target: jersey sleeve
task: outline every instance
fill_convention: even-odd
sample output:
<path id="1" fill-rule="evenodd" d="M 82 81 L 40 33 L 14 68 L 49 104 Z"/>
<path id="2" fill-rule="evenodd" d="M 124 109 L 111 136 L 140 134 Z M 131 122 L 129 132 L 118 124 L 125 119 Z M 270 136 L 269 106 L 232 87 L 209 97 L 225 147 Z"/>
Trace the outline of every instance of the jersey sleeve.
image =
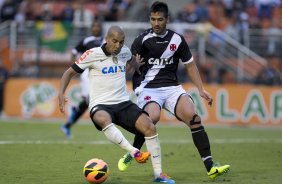
<path id="1" fill-rule="evenodd" d="M 90 68 L 90 67 L 93 63 L 95 60 L 94 54 L 92 53 L 94 53 L 94 49 L 89 49 L 91 50 L 88 50 L 82 54 L 78 60 L 72 65 L 72 68 L 78 73 L 82 73 L 85 69 Z"/>
<path id="2" fill-rule="evenodd" d="M 183 64 L 187 64 L 193 61 L 193 57 L 191 53 L 190 49 L 187 43 L 183 37 L 181 36 L 182 41 L 181 42 L 178 52 L 179 52 L 180 58 L 182 60 Z"/>
<path id="3" fill-rule="evenodd" d="M 131 44 L 131 49 L 132 55 L 140 54 L 141 53 L 142 45 L 142 39 L 143 37 L 142 36 L 138 36 L 134 41 L 132 45 Z"/>
<path id="4" fill-rule="evenodd" d="M 126 47 L 126 61 L 129 62 L 132 60 L 132 53 L 128 47 Z"/>

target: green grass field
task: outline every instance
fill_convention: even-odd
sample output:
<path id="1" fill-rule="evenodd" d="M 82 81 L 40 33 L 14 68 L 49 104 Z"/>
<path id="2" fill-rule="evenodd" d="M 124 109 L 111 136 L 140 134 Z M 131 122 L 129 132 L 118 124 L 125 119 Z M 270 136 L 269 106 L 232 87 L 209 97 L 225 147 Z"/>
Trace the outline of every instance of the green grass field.
<path id="1" fill-rule="evenodd" d="M 109 165 L 111 173 L 105 184 L 146 184 L 152 183 L 152 171 L 151 162 L 143 164 L 132 163 L 130 169 L 125 172 L 119 172 L 117 168 L 117 161 L 125 153 L 118 146 L 114 145 L 107 140 L 102 133 L 97 131 L 91 123 L 79 123 L 72 128 L 74 138 L 68 141 L 60 130 L 60 123 L 13 121 L 6 121 L 0 120 L 0 184 L 84 184 L 89 183 L 83 178 L 82 169 L 86 161 L 92 158 L 100 158 L 106 161 Z M 218 161 L 222 164 L 231 164 L 231 171 L 214 182 L 209 180 L 201 160 L 192 142 L 190 131 L 183 125 L 172 126 L 170 125 L 158 125 L 159 136 L 161 141 L 163 166 L 164 171 L 174 178 L 177 184 L 198 184 L 217 183 L 240 184 L 280 184 L 282 180 L 282 128 L 258 128 L 236 127 L 206 127 L 210 138 L 214 160 Z M 126 137 L 132 142 L 133 136 L 125 132 Z"/>

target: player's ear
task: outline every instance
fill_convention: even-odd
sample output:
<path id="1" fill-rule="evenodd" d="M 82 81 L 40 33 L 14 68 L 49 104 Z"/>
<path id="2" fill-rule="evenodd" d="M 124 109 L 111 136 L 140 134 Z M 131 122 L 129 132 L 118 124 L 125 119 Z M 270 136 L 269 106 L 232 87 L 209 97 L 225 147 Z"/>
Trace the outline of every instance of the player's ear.
<path id="1" fill-rule="evenodd" d="M 109 39 L 109 38 L 108 34 L 105 38 L 106 43 L 108 43 Z"/>
<path id="2" fill-rule="evenodd" d="M 170 16 L 168 16 L 167 19 L 167 23 L 170 23 Z"/>

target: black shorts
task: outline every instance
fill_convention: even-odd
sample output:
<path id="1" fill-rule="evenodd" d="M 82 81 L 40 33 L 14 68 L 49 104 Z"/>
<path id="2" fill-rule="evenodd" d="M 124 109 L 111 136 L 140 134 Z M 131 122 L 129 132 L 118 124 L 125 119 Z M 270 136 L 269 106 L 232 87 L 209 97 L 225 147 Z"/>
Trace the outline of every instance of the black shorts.
<path id="1" fill-rule="evenodd" d="M 109 113 L 112 119 L 113 123 L 122 127 L 126 130 L 134 134 L 136 134 L 137 130 L 136 132 L 135 124 L 137 120 L 142 113 L 148 114 L 137 106 L 136 104 L 130 101 L 126 101 L 121 103 L 112 105 L 106 105 L 100 104 L 93 107 L 90 112 L 90 117 L 96 128 L 100 131 L 103 129 L 98 125 L 97 125 L 93 119 L 94 114 L 99 110 L 103 110 Z"/>

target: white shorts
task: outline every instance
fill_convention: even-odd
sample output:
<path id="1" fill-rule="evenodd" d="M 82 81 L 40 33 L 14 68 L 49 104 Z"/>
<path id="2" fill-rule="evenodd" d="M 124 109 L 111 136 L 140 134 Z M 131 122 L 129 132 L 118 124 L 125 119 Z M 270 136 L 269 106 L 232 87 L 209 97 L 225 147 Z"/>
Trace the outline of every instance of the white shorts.
<path id="1" fill-rule="evenodd" d="M 184 95 L 188 95 L 191 97 L 183 88 L 180 84 L 179 86 L 175 86 L 158 88 L 143 88 L 141 92 L 137 95 L 137 102 L 138 106 L 142 109 L 146 106 L 145 105 L 151 102 L 156 102 L 160 107 L 165 109 L 171 113 L 175 115 L 175 108 L 180 96 Z"/>

